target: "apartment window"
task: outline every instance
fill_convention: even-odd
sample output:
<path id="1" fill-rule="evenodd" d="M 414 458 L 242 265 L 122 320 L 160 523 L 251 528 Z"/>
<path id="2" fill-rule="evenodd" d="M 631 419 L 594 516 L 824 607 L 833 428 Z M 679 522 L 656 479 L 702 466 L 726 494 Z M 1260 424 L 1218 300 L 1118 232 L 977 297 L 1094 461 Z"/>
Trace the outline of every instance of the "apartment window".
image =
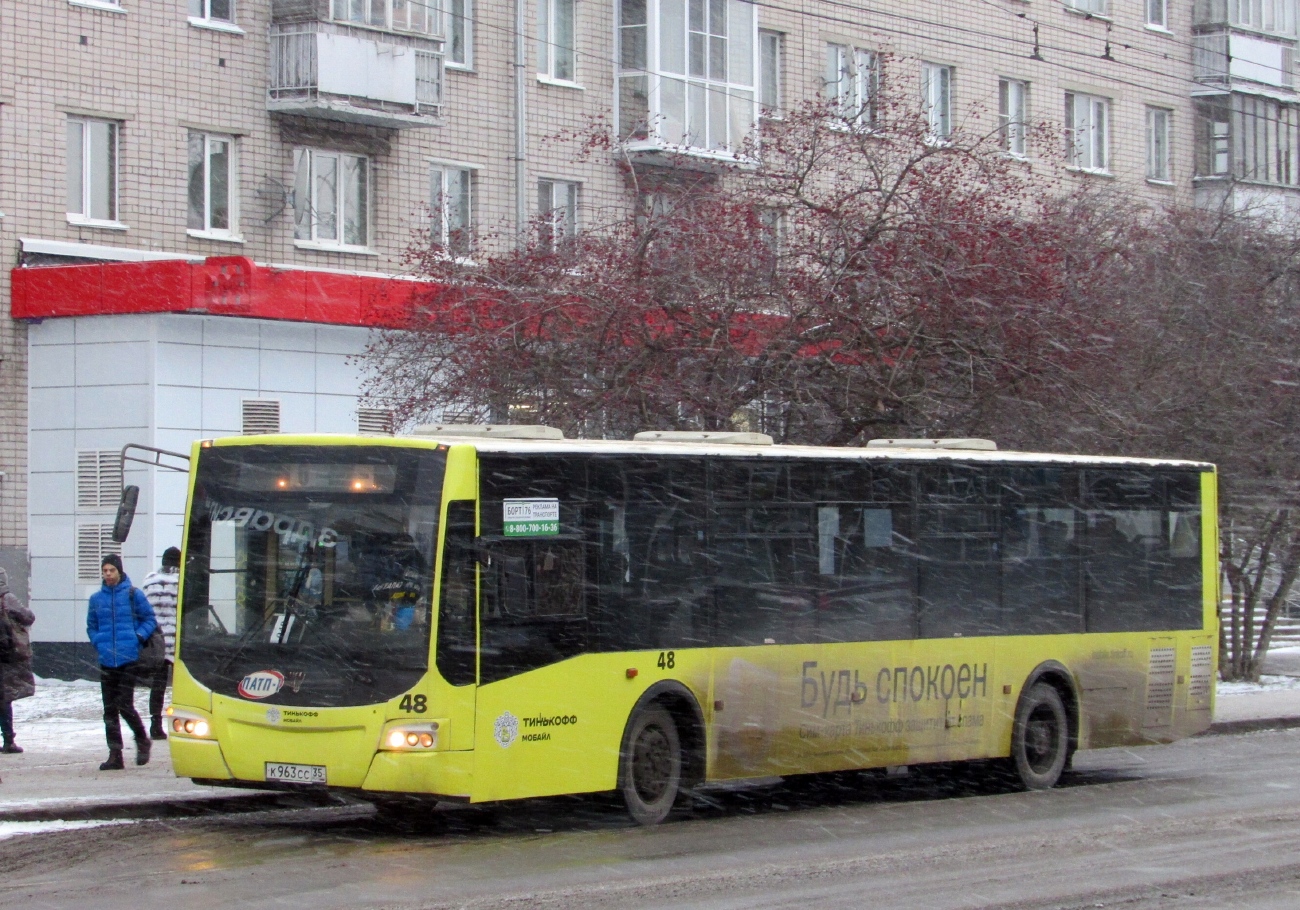
<path id="1" fill-rule="evenodd" d="M 576 80 L 575 53 L 575 0 L 538 0 L 539 74 L 558 80 L 572 82 Z"/>
<path id="2" fill-rule="evenodd" d="M 1248 182 L 1284 186 L 1300 186 L 1300 107 L 1264 97 L 1234 93 L 1229 99 L 1196 102 L 1196 156 L 1198 176 L 1229 176 Z"/>
<path id="3" fill-rule="evenodd" d="M 69 118 L 67 125 L 67 214 L 71 221 L 116 223 L 118 219 L 118 189 L 117 184 L 119 125 L 112 121 L 77 118 Z"/>
<path id="4" fill-rule="evenodd" d="M 1109 99 L 1077 93 L 1065 93 L 1066 148 L 1067 162 L 1070 166 L 1091 171 L 1106 171 L 1108 167 L 1108 141 Z"/>
<path id="5" fill-rule="evenodd" d="M 448 8 L 448 31 L 446 43 L 447 63 L 452 66 L 468 68 L 473 66 L 473 0 L 450 0 Z"/>
<path id="6" fill-rule="evenodd" d="M 1089 14 L 1105 16 L 1109 15 L 1110 9 L 1110 0 L 1064 0 L 1064 4 L 1066 8 Z"/>
<path id="7" fill-rule="evenodd" d="M 193 19 L 228 24 L 234 24 L 234 0 L 189 0 L 189 16 Z"/>
<path id="8" fill-rule="evenodd" d="M 1228 24 L 1279 35 L 1294 36 L 1296 28 L 1294 0 L 1202 0 L 1193 4 L 1193 23 L 1215 25 Z"/>
<path id="9" fill-rule="evenodd" d="M 921 93 L 923 108 L 931 136 L 937 139 L 946 139 L 952 134 L 952 109 L 951 96 L 953 76 L 953 67 L 930 63 L 923 63 L 921 70 Z"/>
<path id="10" fill-rule="evenodd" d="M 368 160 L 363 156 L 313 149 L 296 149 L 294 153 L 294 178 L 295 240 L 334 247 L 365 247 L 368 241 Z"/>
<path id="11" fill-rule="evenodd" d="M 1170 181 L 1170 131 L 1172 112 L 1166 109 L 1156 108 L 1146 108 L 1147 156 L 1146 175 L 1149 180 L 1165 182 Z"/>
<path id="12" fill-rule="evenodd" d="M 382 29 L 414 32 L 420 34 L 441 35 L 440 9 L 438 5 L 427 0 L 332 0 L 332 18 L 337 21 L 348 22 Z"/>
<path id="13" fill-rule="evenodd" d="M 1229 174 L 1230 164 L 1230 114 L 1228 105 L 1223 102 L 1196 102 L 1195 172 L 1198 177 L 1225 176 Z"/>
<path id="14" fill-rule="evenodd" d="M 107 450 L 85 450 L 77 452 L 76 475 L 77 508 L 82 509 L 115 508 L 119 502 L 123 487 L 121 451 L 117 449 Z"/>
<path id="15" fill-rule="evenodd" d="M 112 541 L 113 523 L 78 523 L 76 527 L 76 555 L 77 577 L 79 581 L 90 581 L 97 582 L 101 580 L 101 564 L 103 556 L 109 553 L 120 553 L 122 544 Z"/>
<path id="16" fill-rule="evenodd" d="M 875 122 L 875 106 L 878 84 L 878 59 L 876 54 L 869 50 L 842 45 L 832 44 L 826 48 L 826 70 L 824 78 L 827 98 L 839 116 L 849 123 L 861 126 L 869 126 Z"/>
<path id="17" fill-rule="evenodd" d="M 236 230 L 235 205 L 236 193 L 235 189 L 234 138 L 225 135 L 190 132 L 188 143 L 188 205 L 187 228 L 192 231 L 233 236 Z"/>
<path id="18" fill-rule="evenodd" d="M 1146 24 L 1150 26 L 1163 29 L 1168 27 L 1167 16 L 1167 0 L 1145 0 L 1145 10 Z"/>
<path id="19" fill-rule="evenodd" d="M 241 404 L 241 432 L 245 435 L 275 434 L 280 432 L 280 401 L 264 399 L 244 399 Z"/>
<path id="20" fill-rule="evenodd" d="M 999 82 L 999 135 L 1001 148 L 1010 154 L 1019 157 L 1025 156 L 1027 151 L 1027 100 L 1028 86 L 1026 82 L 1002 78 Z"/>
<path id="21" fill-rule="evenodd" d="M 576 236 L 578 229 L 579 184 L 575 182 L 548 180 L 541 180 L 538 185 L 541 243 L 544 249 L 553 249 L 565 240 Z"/>
<path id="22" fill-rule="evenodd" d="M 759 67 L 758 31 L 754 4 L 743 0 L 619 0 L 619 28 L 618 123 L 621 138 L 653 147 L 670 147 L 733 153 L 741 149 L 752 133 L 757 119 Z"/>
<path id="23" fill-rule="evenodd" d="M 471 198 L 472 170 L 436 164 L 431 168 L 431 187 L 430 204 L 432 241 L 452 255 L 461 257 L 468 256 L 471 250 L 472 223 Z"/>
<path id="24" fill-rule="evenodd" d="M 765 112 L 780 112 L 782 99 L 783 33 L 760 30 L 758 34 L 759 48 L 759 106 Z"/>

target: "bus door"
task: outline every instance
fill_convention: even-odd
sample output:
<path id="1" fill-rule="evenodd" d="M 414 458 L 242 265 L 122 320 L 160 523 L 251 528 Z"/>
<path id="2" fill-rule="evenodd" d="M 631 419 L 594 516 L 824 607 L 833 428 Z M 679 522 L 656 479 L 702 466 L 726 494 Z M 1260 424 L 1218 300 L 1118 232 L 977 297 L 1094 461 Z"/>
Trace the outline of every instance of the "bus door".
<path id="1" fill-rule="evenodd" d="M 438 607 L 435 653 L 436 668 L 446 684 L 437 695 L 434 710 L 448 723 L 452 750 L 468 750 L 474 748 L 476 704 L 477 644 L 477 577 L 478 563 L 475 533 L 475 504 L 473 500 L 454 500 L 448 503 Z"/>

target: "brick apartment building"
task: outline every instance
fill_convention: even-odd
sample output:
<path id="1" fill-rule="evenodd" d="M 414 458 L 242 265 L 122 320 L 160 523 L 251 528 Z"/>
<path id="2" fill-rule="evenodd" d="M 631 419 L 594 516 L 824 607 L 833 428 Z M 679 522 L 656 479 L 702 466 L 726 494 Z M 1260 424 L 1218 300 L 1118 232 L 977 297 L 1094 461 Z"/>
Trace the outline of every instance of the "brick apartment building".
<path id="1" fill-rule="evenodd" d="M 184 452 L 192 439 L 253 430 L 383 432 L 387 417 L 360 400 L 356 356 L 401 291 L 405 252 L 421 230 L 459 255 L 511 240 L 541 217 L 563 234 L 629 206 L 626 184 L 608 156 L 579 156 L 579 132 L 601 115 L 622 130 L 631 159 L 644 169 L 729 155 L 759 114 L 815 96 L 861 101 L 884 58 L 896 86 L 910 81 L 938 133 L 975 118 L 1002 129 L 1007 154 L 1027 156 L 1022 124 L 1048 121 L 1075 135 L 1067 154 L 1074 179 L 1104 182 L 1157 203 L 1261 205 L 1288 212 L 1300 177 L 1300 122 L 1293 82 L 1297 0 L 795 0 L 787 5 L 714 0 L 175 0 L 18 0 L 0 7 L 0 530 L 0 562 L 20 586 L 30 581 L 40 671 L 63 671 L 83 653 L 85 596 L 94 587 L 122 477 L 116 454 L 129 441 Z M 142 578 L 163 548 L 179 542 L 184 490 L 180 476 L 145 468 L 127 473 L 144 491 L 136 529 L 124 550 L 128 571 Z"/>

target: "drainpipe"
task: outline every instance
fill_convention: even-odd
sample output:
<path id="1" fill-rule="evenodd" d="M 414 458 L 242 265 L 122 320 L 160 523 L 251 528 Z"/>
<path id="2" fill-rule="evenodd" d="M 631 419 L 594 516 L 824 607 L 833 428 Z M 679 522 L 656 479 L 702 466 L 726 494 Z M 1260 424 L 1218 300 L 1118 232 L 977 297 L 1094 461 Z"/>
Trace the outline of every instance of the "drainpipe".
<path id="1" fill-rule="evenodd" d="M 514 0 L 515 24 L 514 47 L 514 122 L 515 143 L 514 168 L 516 247 L 524 246 L 527 221 L 526 164 L 526 133 L 525 88 L 526 53 L 525 38 L 525 13 L 527 0 Z"/>

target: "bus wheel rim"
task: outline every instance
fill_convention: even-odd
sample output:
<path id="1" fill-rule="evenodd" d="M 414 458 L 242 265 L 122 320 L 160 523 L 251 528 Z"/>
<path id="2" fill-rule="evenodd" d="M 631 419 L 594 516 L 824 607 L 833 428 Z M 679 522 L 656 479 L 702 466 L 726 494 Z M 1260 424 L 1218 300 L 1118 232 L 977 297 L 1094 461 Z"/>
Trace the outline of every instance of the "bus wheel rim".
<path id="1" fill-rule="evenodd" d="M 632 761 L 633 783 L 637 794 L 647 803 L 651 804 L 662 798 L 668 787 L 672 764 L 668 739 L 662 730 L 655 726 L 651 726 L 642 731 L 635 744 Z"/>
<path id="2" fill-rule="evenodd" d="M 1031 715 L 1026 725 L 1024 741 L 1026 761 L 1035 772 L 1044 773 L 1052 766 L 1058 749 L 1059 731 L 1055 716 L 1048 706 L 1039 706 Z"/>

